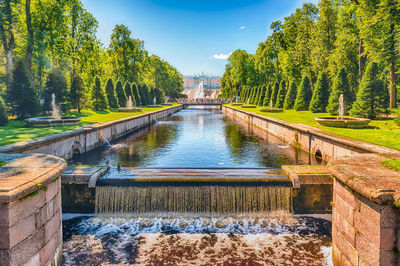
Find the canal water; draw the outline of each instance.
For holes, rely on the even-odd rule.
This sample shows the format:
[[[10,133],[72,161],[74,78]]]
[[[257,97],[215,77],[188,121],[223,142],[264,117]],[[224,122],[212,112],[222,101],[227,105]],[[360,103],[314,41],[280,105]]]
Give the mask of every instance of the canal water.
[[[320,217],[293,215],[291,187],[287,185],[247,185],[221,184],[195,185],[189,184],[131,186],[96,186],[96,203],[97,213],[89,216],[65,214],[63,224],[64,242],[63,265],[294,265],[328,265],[331,260],[331,222]],[[202,109],[185,109],[108,146],[81,155],[75,163],[90,165],[111,164],[111,172],[103,177],[109,185],[113,180],[124,178],[129,168],[277,168],[285,164],[316,164],[315,159],[278,139],[245,123],[235,121],[218,110]]]

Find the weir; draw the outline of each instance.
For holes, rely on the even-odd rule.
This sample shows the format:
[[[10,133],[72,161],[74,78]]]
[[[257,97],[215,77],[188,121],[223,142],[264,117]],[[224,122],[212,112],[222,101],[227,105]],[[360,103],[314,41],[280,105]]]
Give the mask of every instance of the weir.
[[[101,178],[96,189],[96,203],[95,207],[97,213],[135,213],[158,212],[181,212],[215,214],[236,214],[253,212],[292,211],[292,200],[290,182],[278,169],[270,168],[248,169],[172,169],[168,168],[146,169],[124,168],[122,176]]]
[[[248,186],[218,185],[196,186],[188,184],[189,185],[169,186],[131,186],[127,187],[105,186],[96,187],[96,213],[137,213],[160,212],[182,212],[212,214],[237,214],[257,212],[285,211],[292,212],[292,203],[291,188],[282,186]]]

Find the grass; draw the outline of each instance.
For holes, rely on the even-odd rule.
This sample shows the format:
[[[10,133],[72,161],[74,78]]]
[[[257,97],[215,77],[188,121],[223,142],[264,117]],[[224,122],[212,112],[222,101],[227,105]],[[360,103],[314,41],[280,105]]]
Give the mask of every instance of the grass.
[[[74,129],[81,126],[97,123],[111,121],[123,118],[136,116],[142,114],[149,112],[166,108],[171,106],[164,106],[166,107],[152,108],[143,108],[142,112],[137,112],[133,113],[127,112],[119,112],[114,110],[97,112],[94,111],[84,110],[80,113],[75,112],[67,114],[73,116],[80,117],[81,121],[79,125],[72,126],[52,127],[38,128],[26,127],[26,121],[10,120],[6,126],[0,126],[0,146],[22,141],[30,140],[31,139],[48,135],[63,132]]]
[[[301,111],[287,110],[281,113],[267,113],[258,111],[258,108],[247,108],[243,110],[257,113],[265,116],[279,119],[295,123],[299,123],[309,125],[327,132],[336,134],[342,136],[351,138],[378,145],[398,150],[400,150],[400,126],[395,123],[393,119],[382,119],[372,120],[368,127],[363,129],[337,128],[319,126],[314,119],[317,117],[331,116],[327,113],[312,113],[309,111]],[[240,107],[232,107],[234,108],[241,109]]]
[[[382,161],[381,164],[385,167],[393,170],[400,171],[400,160],[385,160],[387,161]]]
[[[1,161],[0,162],[0,167],[1,167],[7,164],[7,162]]]

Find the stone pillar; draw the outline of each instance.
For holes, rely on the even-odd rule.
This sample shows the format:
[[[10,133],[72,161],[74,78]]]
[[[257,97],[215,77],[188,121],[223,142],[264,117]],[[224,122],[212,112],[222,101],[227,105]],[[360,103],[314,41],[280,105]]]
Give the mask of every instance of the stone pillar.
[[[400,188],[400,173],[383,167],[380,162],[387,158],[371,154],[364,154],[336,160],[327,166],[335,178],[333,188],[332,233],[333,265],[399,265],[399,250],[400,244],[398,240],[400,224],[398,203]]]
[[[0,160],[5,164],[0,171],[0,264],[5,266],[26,265],[60,265],[62,253],[62,227],[61,204],[61,174],[66,168],[66,162],[54,156],[35,154],[0,154]]]

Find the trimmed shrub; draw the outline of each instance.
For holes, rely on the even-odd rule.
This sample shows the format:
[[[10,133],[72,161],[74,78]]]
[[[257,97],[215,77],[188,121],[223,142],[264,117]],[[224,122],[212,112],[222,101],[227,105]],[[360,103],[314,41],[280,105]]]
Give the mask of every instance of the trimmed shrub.
[[[262,106],[263,104],[263,100],[264,100],[267,87],[265,84],[263,84],[260,90],[260,93],[257,104],[258,106]]]
[[[124,89],[121,81],[118,81],[116,85],[116,91],[118,102],[121,108],[122,107],[126,107],[127,99],[126,93]]]
[[[305,75],[302,79],[300,86],[300,87],[297,94],[295,103],[294,108],[297,111],[307,111],[309,108],[310,103],[312,95],[312,93],[310,81],[309,77]]]
[[[288,109],[293,109],[295,102],[297,94],[297,86],[295,82],[293,80],[290,85],[289,89],[286,94],[284,102],[283,108],[287,110]]]
[[[8,114],[5,103],[2,97],[0,97],[0,126],[3,126],[7,124],[8,122]]]
[[[139,85],[139,92],[141,100],[141,104],[142,106],[146,106],[148,103],[147,104],[147,99],[146,95],[144,91],[144,85]]]
[[[138,85],[136,83],[132,83],[132,92],[134,96],[135,101],[137,106],[141,105],[141,99],[140,97]]]
[[[128,99],[129,99],[130,96],[132,101],[132,102],[135,107],[136,105],[135,97],[134,97],[131,85],[128,81],[127,83],[126,81],[124,89]]]
[[[105,89],[109,105],[112,108],[118,108],[120,107],[118,103],[117,93],[116,92],[112,79],[108,79]]]
[[[322,72],[318,78],[315,88],[313,92],[312,97],[309,108],[311,112],[316,113],[326,112],[326,106],[328,105],[329,93],[329,84],[328,77],[327,73],[323,72]]]
[[[63,72],[60,67],[54,67],[50,72],[47,77],[46,86],[43,92],[44,104],[44,111],[48,111],[52,109],[51,104],[52,99],[52,95],[54,92],[57,105],[59,105],[62,112],[67,112],[70,107],[70,103],[68,100],[68,87],[67,82],[65,76]]]
[[[275,107],[278,108],[283,108],[284,101],[287,91],[286,83],[283,79],[280,84],[279,90],[277,96],[276,95]]]
[[[351,108],[354,99],[352,91],[350,90],[350,86],[348,81],[347,74],[344,68],[341,68],[338,72],[334,80],[327,107],[326,110],[332,115],[336,115],[338,114],[339,106],[339,99],[341,94],[343,94],[345,106],[345,110],[348,112]]]
[[[279,85],[278,81],[276,81],[272,88],[270,99],[270,102],[272,102],[272,107],[275,107],[275,105],[277,97],[279,90]]]
[[[254,96],[253,104],[256,104],[257,106],[259,98],[261,93],[262,87],[262,85],[259,85],[257,88],[255,98]]]
[[[95,79],[95,83],[91,91],[92,107],[93,110],[97,111],[101,111],[109,109],[108,102],[105,90],[102,87],[100,83],[100,80],[97,76]]]
[[[6,92],[7,94],[7,100],[13,105],[13,109],[19,119],[23,119],[34,116],[38,114],[40,109],[40,106],[37,94],[31,83],[23,60],[21,60],[16,63],[14,70],[12,72],[12,80]]]
[[[364,117],[374,119],[377,114],[385,111],[385,100],[386,95],[384,82],[378,78],[379,71],[377,63],[372,62],[367,65],[366,71],[362,79],[359,90],[358,90],[356,99],[350,112],[352,116]]]
[[[263,100],[263,106],[269,107],[270,105],[270,100],[272,92],[272,88],[271,84],[268,84],[266,89],[265,96]]]
[[[84,96],[84,92],[83,81],[79,75],[77,74],[75,74],[72,79],[72,81],[69,95],[71,102],[71,104],[73,108],[77,108],[79,113],[81,111],[82,97]]]
[[[144,84],[143,87],[143,91],[146,98],[146,101],[148,105],[152,105],[153,103],[153,97],[152,99],[148,88],[146,84]]]

